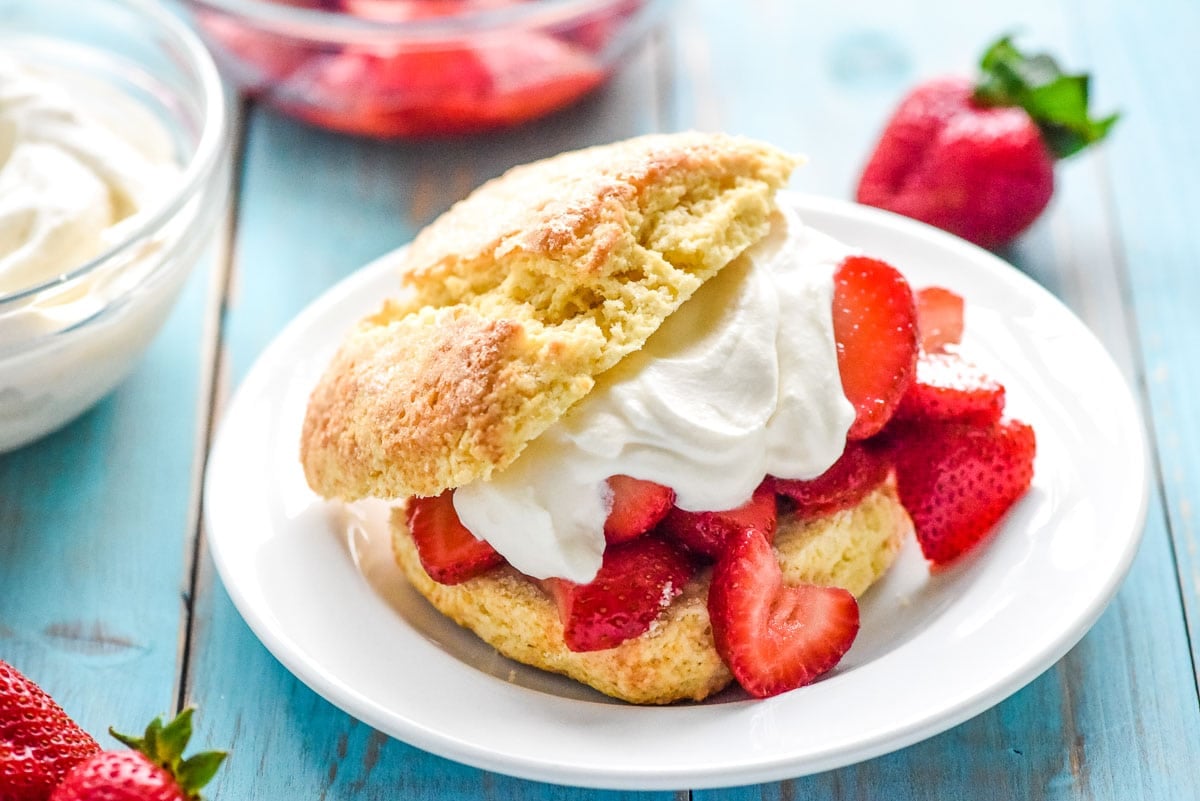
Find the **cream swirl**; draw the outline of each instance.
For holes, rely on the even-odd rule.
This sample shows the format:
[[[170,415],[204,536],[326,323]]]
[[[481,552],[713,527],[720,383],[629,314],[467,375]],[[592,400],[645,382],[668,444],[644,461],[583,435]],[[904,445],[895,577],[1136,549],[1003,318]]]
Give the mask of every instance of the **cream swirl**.
[[[179,172],[164,134],[154,126],[149,114],[131,100],[82,76],[45,72],[0,55],[0,295],[20,291],[70,272],[122,241],[145,214],[158,206],[177,179]],[[120,121],[120,131],[111,124]]]
[[[598,571],[604,547],[603,524],[609,508],[606,477],[623,474],[673,487],[679,507],[692,510],[721,510],[742,505],[767,474],[788,478],[810,478],[820,474],[840,456],[855,411],[842,393],[832,329],[832,273],[851,248],[802,224],[792,210],[779,212],[768,236],[708,281],[651,336],[644,347],[601,377],[593,391],[533,443],[512,465],[489,481],[466,485],[455,492],[455,508],[466,527],[492,544],[518,570],[538,578],[556,576],[586,583]]]

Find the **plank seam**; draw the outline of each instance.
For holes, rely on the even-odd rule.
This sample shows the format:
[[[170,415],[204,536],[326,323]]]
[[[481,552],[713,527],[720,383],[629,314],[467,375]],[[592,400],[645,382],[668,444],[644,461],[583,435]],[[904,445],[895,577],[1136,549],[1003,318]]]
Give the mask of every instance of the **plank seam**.
[[[253,101],[243,97],[237,102],[231,136],[229,193],[223,236],[214,268],[203,332],[204,342],[201,360],[200,394],[204,401],[197,413],[196,442],[188,511],[191,533],[191,546],[186,550],[188,562],[185,566],[186,582],[183,593],[184,620],[179,647],[179,677],[175,692],[176,713],[185,707],[188,695],[195,625],[195,603],[203,542],[203,484],[208,455],[217,421],[221,387],[220,375],[224,357],[225,323],[229,302],[228,296],[234,269],[234,258],[244,176],[243,163],[247,137],[246,124]]]

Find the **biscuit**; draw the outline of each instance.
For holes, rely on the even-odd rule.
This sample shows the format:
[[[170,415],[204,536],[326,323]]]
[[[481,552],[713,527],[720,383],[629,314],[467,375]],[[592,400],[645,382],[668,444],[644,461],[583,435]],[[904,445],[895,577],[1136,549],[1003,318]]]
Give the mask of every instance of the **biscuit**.
[[[795,160],[766,144],[724,135],[690,133],[648,136],[570,153],[514,169],[479,188],[420,233],[407,251],[399,279],[406,293],[360,323],[349,335],[312,394],[302,429],[301,459],[310,487],[327,498],[428,496],[487,477],[509,465],[526,446],[590,391],[597,376],[640,347],[659,325],[706,280],[767,233],[776,190],[786,183]]]
[[[566,647],[555,601],[532,580],[505,565],[456,585],[441,585],[429,577],[422,568],[401,507],[392,513],[393,546],[398,563],[414,587],[442,613],[471,631],[509,658],[548,671],[561,673],[613,697],[638,704],[663,704],[685,700],[701,700],[729,685],[733,677],[715,649],[707,608],[710,569],[698,574],[644,634],[602,651],[574,652]],[[786,584],[808,583],[840,586],[860,597],[890,566],[912,525],[889,479],[851,508],[808,521],[786,513],[780,515],[774,545]]]

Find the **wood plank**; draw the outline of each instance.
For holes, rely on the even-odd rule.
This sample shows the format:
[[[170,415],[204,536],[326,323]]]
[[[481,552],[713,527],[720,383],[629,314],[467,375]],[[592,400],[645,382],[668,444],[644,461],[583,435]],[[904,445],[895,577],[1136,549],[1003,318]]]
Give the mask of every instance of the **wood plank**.
[[[1016,696],[945,734],[894,754],[831,773],[773,786],[744,788],[732,793],[695,793],[696,798],[843,798],[936,799],[974,796],[982,786],[998,798],[1178,798],[1182,789],[1199,786],[1196,745],[1200,725],[1168,535],[1157,496],[1153,499],[1145,544],[1125,587],[1093,631],[1061,662]],[[914,15],[908,5],[872,6],[869,16],[856,7],[825,7],[820,15],[807,14],[803,7],[771,2],[734,6],[714,1],[693,5],[695,11],[677,30],[679,91],[667,101],[674,127],[723,128],[759,136],[810,154],[813,160],[793,182],[800,189],[847,197],[877,132],[903,91],[920,76],[969,68],[976,51],[998,32],[1021,26],[1072,63],[1081,63],[1063,9],[1035,3],[1012,3],[993,8],[933,2]],[[1112,231],[1103,159],[1086,157],[1062,169],[1056,207],[1007,256],[1062,297],[1093,326],[1132,380],[1139,373],[1124,298],[1124,256]],[[1092,12],[1098,28],[1109,24],[1100,10]]]
[[[1094,87],[1099,103],[1123,108],[1124,115],[1105,154],[1109,200],[1126,270],[1126,282],[1138,328],[1138,340],[1152,436],[1157,447],[1167,520],[1188,620],[1194,673],[1200,677],[1200,532],[1195,515],[1200,506],[1200,420],[1195,399],[1200,392],[1200,374],[1196,369],[1200,352],[1200,317],[1194,311],[1200,296],[1200,243],[1195,234],[1196,219],[1200,219],[1200,155],[1193,141],[1197,117],[1196,105],[1180,95],[1180,79],[1200,69],[1200,54],[1189,43],[1200,26],[1200,5],[1179,0],[1142,9],[1107,0],[1090,4],[1071,0],[1069,7],[1079,26],[1079,37],[1101,78]]]
[[[174,311],[131,376],[97,406],[59,432],[15,452],[0,455],[0,656],[31,676],[105,744],[116,745],[105,733],[109,725],[136,732],[156,715],[172,712],[176,703],[180,636],[183,627],[193,539],[197,420],[208,411],[201,390],[203,329],[214,257],[210,252],[191,276]]]
[[[544,122],[513,132],[460,140],[411,144],[387,144],[346,138],[302,127],[260,108],[252,112],[247,142],[235,268],[224,336],[227,385],[236,384],[274,334],[306,304],[335,281],[379,255],[409,240],[416,230],[480,182],[522,161],[647,130],[654,124],[654,53],[644,48],[606,91]],[[634,798],[630,793],[596,793],[517,780],[452,763],[391,739],[345,715],[306,688],[273,659],[243,623],[218,580],[206,552],[201,562],[187,695],[210,707],[196,721],[200,736],[207,742],[228,744],[234,754],[212,787],[213,798],[309,798]]]

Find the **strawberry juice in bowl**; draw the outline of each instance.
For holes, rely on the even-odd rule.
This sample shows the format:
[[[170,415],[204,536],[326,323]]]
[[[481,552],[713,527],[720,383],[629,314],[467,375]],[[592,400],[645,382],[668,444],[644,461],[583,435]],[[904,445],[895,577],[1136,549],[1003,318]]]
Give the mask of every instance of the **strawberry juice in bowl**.
[[[380,138],[411,138],[468,134],[514,126],[570,105],[602,84],[669,6],[665,0],[190,0],[185,4],[228,75],[249,94],[297,118],[327,129]]]

